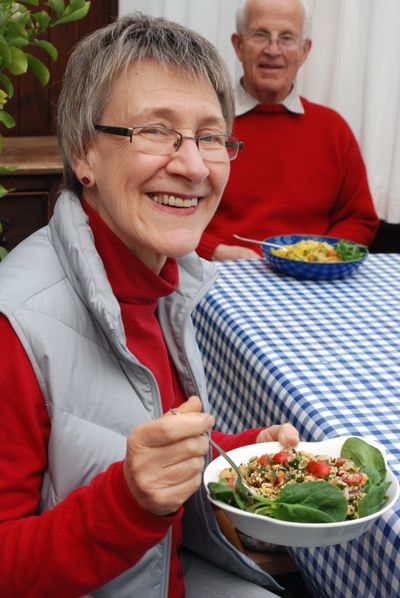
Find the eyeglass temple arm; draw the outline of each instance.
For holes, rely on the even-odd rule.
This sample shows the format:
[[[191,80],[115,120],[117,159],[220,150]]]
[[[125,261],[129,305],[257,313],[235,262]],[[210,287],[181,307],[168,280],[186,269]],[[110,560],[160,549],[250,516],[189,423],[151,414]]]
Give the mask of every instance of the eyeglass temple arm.
[[[94,128],[103,132],[123,136],[129,137],[131,142],[132,142],[133,130],[133,128],[116,127],[96,124]]]
[[[225,146],[227,147],[231,147],[236,148],[236,142],[231,141],[226,141]],[[240,141],[239,140],[238,150],[242,150],[244,147],[244,142]]]

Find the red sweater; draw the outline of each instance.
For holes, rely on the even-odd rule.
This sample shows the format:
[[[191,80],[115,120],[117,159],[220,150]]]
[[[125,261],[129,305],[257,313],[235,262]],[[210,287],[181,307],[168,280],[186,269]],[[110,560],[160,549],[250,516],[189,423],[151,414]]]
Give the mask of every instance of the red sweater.
[[[231,175],[217,211],[203,235],[197,250],[201,256],[210,260],[217,244],[246,245],[232,237],[233,233],[261,240],[271,236],[290,233],[321,234],[344,238],[368,245],[373,241],[379,222],[375,212],[367,180],[366,170],[356,139],[344,119],[332,109],[312,103],[302,98],[305,114],[293,114],[281,105],[259,105],[249,112],[235,119],[233,134],[244,141],[244,149],[231,164]],[[257,250],[257,246],[248,244],[249,248]]]
[[[94,478],[89,485],[78,488],[54,508],[37,516],[43,474],[47,467],[47,448],[51,424],[33,369],[18,338],[7,320],[0,314],[0,347],[6,347],[6,358],[0,359],[0,596],[14,598],[77,597],[95,590],[138,562],[146,551],[160,541],[173,525],[173,546],[170,573],[170,597],[177,598],[185,595],[177,551],[179,543],[182,508],[170,516],[156,516],[140,507],[129,491],[122,471],[122,462],[115,463]],[[89,207],[85,206],[88,211],[98,250],[102,258],[114,292],[119,301],[128,344],[142,362],[154,372],[160,388],[164,412],[184,399],[180,385],[164,344],[156,315],[158,298],[173,291],[179,282],[176,261],[168,260],[160,276],[156,276],[131,254]],[[260,430],[252,430],[236,436],[214,433],[214,437],[227,449],[254,442]]]

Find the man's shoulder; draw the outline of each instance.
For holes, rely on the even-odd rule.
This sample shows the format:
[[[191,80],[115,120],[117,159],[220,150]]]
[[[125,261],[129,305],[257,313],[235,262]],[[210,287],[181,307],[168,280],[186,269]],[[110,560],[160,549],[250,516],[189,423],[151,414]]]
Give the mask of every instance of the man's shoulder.
[[[318,115],[319,117],[329,119],[333,121],[341,122],[345,123],[346,122],[343,116],[336,110],[328,106],[311,101],[301,96],[301,100],[304,108],[305,114]]]
[[[314,129],[316,127],[326,131],[330,130],[333,134],[338,135],[343,139],[354,139],[354,134],[347,120],[336,110],[330,107],[310,101],[302,97],[302,100],[306,116],[308,116],[308,121]]]

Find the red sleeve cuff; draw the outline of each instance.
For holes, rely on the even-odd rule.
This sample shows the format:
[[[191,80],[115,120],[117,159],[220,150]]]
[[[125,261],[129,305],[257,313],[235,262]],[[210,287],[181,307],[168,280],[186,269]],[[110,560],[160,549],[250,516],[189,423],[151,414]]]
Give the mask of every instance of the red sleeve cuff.
[[[216,247],[223,241],[211,235],[204,233],[201,238],[200,242],[196,250],[197,253],[203,258],[211,261]]]
[[[228,451],[240,447],[256,443],[257,438],[259,433],[267,428],[263,427],[261,428],[254,428],[250,429],[238,434],[224,434],[220,432],[212,432],[212,438],[226,451]],[[219,455],[213,448],[213,458]]]
[[[128,526],[134,526],[135,533],[142,535],[149,540],[149,536],[153,535],[153,541],[150,540],[151,544],[155,543],[163,538],[174,521],[179,519],[182,515],[183,511],[183,507],[171,514],[163,516],[156,515],[145,509],[137,502],[130,491],[123,472],[123,462],[119,462],[112,465],[109,469],[114,497],[116,505],[116,509],[120,509],[120,516],[125,519]]]

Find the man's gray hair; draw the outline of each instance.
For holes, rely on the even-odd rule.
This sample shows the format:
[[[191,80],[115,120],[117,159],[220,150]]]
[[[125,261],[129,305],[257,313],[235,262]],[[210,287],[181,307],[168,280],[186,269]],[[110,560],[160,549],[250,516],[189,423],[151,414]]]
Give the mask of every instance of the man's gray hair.
[[[87,145],[96,134],[94,126],[100,119],[109,100],[114,81],[132,65],[148,60],[152,60],[168,69],[176,69],[184,73],[191,80],[202,78],[210,82],[218,97],[229,135],[231,131],[234,114],[234,108],[231,79],[227,67],[214,46],[201,35],[185,27],[162,18],[154,18],[137,12],[120,18],[113,23],[94,32],[78,43],[71,55],[66,69],[58,106],[57,129],[59,142],[64,160],[64,185],[79,193],[81,186],[72,168],[72,158],[83,156]]]
[[[236,29],[239,34],[243,35],[246,31],[247,17],[247,13],[248,5],[251,0],[240,0],[238,7],[236,11]],[[302,35],[304,40],[310,38],[311,34],[311,13],[310,8],[308,4],[305,0],[298,0],[302,6],[304,10],[303,32]]]

